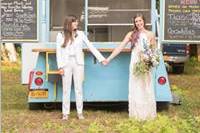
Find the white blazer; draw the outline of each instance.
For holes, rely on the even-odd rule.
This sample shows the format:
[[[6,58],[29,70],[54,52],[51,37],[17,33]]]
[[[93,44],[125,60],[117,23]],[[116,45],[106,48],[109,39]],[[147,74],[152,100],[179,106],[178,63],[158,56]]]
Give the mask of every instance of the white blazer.
[[[88,39],[86,35],[85,35],[83,31],[77,31],[77,36],[72,43],[74,43],[73,44],[75,48],[75,57],[78,65],[84,65],[84,57],[83,50],[83,46],[85,43],[94,56],[98,59],[99,63],[100,62],[106,59],[101,55],[101,54],[91,43]],[[61,68],[65,67],[68,63],[69,59],[69,51],[67,49],[67,45],[65,48],[61,47],[64,42],[64,35],[62,33],[58,33],[56,40],[56,54],[58,69]]]

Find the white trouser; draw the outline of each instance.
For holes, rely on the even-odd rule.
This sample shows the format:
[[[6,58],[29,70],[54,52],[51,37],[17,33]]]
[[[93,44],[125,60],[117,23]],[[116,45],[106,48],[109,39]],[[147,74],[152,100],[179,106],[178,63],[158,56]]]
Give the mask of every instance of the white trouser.
[[[62,101],[63,99],[62,106],[62,113],[65,115],[70,113],[70,95],[71,91],[72,75],[73,77],[74,83],[75,95],[76,99],[76,103],[77,113],[80,114],[82,113],[83,107],[83,99],[82,86],[84,70],[84,65],[78,65],[74,56],[73,56],[69,58],[69,63],[63,68],[64,70],[64,75],[62,76],[63,88],[63,92]]]

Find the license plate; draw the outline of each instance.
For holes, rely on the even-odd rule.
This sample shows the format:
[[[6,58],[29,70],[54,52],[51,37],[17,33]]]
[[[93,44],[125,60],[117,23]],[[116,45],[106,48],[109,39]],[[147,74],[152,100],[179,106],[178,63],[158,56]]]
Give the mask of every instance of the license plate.
[[[29,97],[34,98],[48,98],[48,90],[33,90],[29,91]]]

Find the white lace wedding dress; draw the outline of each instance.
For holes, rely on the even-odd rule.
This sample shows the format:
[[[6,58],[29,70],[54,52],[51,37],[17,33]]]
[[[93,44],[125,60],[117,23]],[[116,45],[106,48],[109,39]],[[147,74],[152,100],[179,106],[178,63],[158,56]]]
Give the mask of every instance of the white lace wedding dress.
[[[142,76],[137,76],[133,74],[133,68],[135,63],[138,62],[139,58],[139,56],[138,54],[140,50],[144,49],[144,45],[149,45],[149,42],[145,33],[140,33],[139,38],[133,49],[131,54],[131,58],[129,70],[129,97],[128,95],[129,101],[129,117],[131,117],[135,118],[139,120],[147,120],[152,119],[156,117],[156,103],[155,98],[154,89],[152,81],[152,77],[151,72],[148,73]]]

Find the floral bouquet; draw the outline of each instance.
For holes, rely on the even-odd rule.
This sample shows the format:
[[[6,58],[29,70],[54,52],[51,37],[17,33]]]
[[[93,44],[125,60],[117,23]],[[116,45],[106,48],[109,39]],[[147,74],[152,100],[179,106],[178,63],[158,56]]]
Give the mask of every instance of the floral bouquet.
[[[134,65],[133,70],[133,74],[138,75],[144,75],[144,74],[149,72],[152,69],[150,68],[156,67],[159,63],[160,57],[159,59],[160,51],[157,49],[155,49],[151,46],[153,45],[147,46],[147,44],[145,48],[144,46],[144,49],[140,51],[139,56],[139,61]]]

